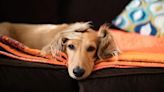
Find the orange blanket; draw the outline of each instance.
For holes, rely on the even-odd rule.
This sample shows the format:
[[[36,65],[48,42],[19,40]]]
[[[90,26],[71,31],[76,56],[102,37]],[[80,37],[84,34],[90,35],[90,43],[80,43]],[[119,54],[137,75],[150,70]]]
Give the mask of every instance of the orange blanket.
[[[53,58],[52,57],[51,55],[43,56],[40,54],[40,50],[36,49],[34,49],[30,48],[19,42],[11,38],[6,36],[0,35],[0,54],[16,59],[25,61],[34,62],[46,63],[58,65],[64,65],[65,67],[66,63],[65,57],[67,60],[67,56],[64,53],[60,52],[59,52],[61,56]],[[64,58],[61,58],[62,57]]]
[[[112,30],[110,30],[115,39],[118,46],[122,52],[120,56],[119,54],[119,57],[115,57],[104,60],[99,62],[95,64],[94,71],[97,70],[105,68],[115,67],[116,68],[128,68],[147,67],[164,67],[164,37],[158,38],[150,36],[144,36],[134,33],[128,33],[110,29]],[[47,63],[51,64],[67,66],[67,60],[63,58],[67,58],[67,57],[64,53],[60,52],[59,52],[61,56],[57,56],[54,58],[53,59],[51,55],[43,56],[41,56],[39,50],[30,48],[17,41],[6,36],[4,36],[0,35],[0,46],[2,50],[0,50],[0,54],[6,55],[6,56],[17,59],[25,61],[34,62]]]

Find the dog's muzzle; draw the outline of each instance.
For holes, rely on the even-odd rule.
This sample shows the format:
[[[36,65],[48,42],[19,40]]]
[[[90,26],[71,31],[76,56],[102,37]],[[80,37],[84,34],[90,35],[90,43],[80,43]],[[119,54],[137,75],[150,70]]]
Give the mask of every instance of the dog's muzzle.
[[[85,72],[85,70],[83,68],[77,67],[73,69],[73,74],[77,77],[82,77]]]

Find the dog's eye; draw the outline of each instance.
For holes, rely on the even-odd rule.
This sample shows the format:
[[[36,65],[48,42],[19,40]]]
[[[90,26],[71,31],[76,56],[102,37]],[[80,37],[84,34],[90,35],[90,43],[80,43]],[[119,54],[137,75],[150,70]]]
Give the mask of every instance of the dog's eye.
[[[68,48],[72,50],[76,48],[75,47],[73,44],[69,44],[71,45],[68,45]]]
[[[87,49],[88,52],[91,52],[95,50],[95,47],[91,46],[90,45]]]

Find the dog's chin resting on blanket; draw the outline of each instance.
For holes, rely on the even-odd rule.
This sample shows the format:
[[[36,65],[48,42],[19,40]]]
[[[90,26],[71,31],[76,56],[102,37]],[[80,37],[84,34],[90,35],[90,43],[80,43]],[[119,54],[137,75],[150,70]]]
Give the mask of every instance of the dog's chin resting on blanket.
[[[63,52],[67,55],[68,59],[68,71],[70,76],[75,79],[83,79],[89,76],[92,71],[94,65],[97,60],[99,60],[109,58],[118,55],[119,51],[116,45],[112,36],[108,30],[107,32],[108,28],[107,25],[102,25],[98,31],[93,30],[90,26],[89,22],[78,22],[70,24],[60,24],[56,25],[52,24],[28,24],[16,23],[2,22],[4,23],[0,23],[0,34],[9,36],[10,37],[28,46],[28,47],[41,50],[41,54],[43,55],[50,54],[54,56],[58,54],[57,52],[59,51]]]

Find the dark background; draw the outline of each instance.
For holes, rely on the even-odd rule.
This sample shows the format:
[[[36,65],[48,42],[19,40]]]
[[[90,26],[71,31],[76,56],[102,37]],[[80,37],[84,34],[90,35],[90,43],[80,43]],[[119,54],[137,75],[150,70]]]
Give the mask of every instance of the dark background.
[[[47,23],[57,24],[62,23],[70,23],[78,21],[92,21],[95,28],[99,27],[101,25],[106,22],[110,23],[112,19],[114,19],[124,8],[131,0],[0,0],[0,22],[5,21],[24,23],[42,23],[40,24]]]

